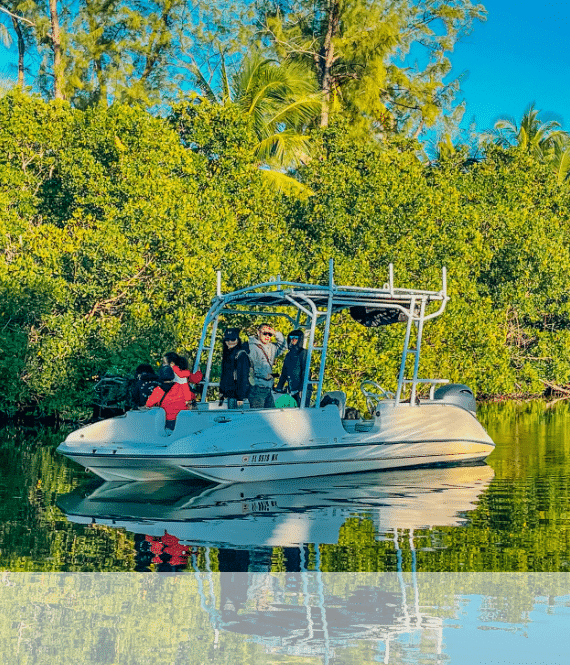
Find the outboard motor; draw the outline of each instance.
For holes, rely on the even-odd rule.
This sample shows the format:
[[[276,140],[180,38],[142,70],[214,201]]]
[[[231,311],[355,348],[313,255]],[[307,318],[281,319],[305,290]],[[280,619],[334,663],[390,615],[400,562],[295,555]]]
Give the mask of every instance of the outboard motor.
[[[436,389],[434,393],[434,400],[441,400],[446,403],[457,405],[471,412],[475,415],[476,413],[476,403],[473,391],[468,386],[460,384],[446,384]]]

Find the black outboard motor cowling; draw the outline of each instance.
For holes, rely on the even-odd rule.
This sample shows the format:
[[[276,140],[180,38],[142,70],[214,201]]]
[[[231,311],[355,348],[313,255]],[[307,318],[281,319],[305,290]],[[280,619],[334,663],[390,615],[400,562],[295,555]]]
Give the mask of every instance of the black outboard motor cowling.
[[[475,414],[476,414],[476,403],[474,393],[468,386],[461,384],[446,384],[436,389],[434,393],[434,399],[459,406]]]

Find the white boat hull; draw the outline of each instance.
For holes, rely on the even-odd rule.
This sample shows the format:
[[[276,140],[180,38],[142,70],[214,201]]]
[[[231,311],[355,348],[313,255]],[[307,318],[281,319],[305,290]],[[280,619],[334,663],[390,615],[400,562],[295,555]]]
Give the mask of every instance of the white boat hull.
[[[472,413],[456,405],[433,401],[414,406],[387,401],[380,406],[373,421],[356,423],[356,428],[370,431],[346,431],[355,427],[351,420],[342,425],[338,409],[334,405],[311,409],[279,409],[232,411],[218,410],[181,412],[172,436],[167,436],[163,428],[164,416],[160,409],[144,410],[91,425],[71,434],[57,450],[107,481],[127,480],[144,481],[169,480],[197,477],[223,483],[264,481],[438,464],[462,463],[485,459],[494,449],[493,442]]]

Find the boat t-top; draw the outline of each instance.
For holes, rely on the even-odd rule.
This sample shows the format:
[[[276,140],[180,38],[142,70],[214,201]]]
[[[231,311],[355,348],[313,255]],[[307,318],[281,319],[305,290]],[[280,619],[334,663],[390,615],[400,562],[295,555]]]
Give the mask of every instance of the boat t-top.
[[[201,399],[196,408],[179,412],[173,432],[165,429],[165,411],[159,407],[128,411],[125,415],[93,423],[72,432],[57,450],[107,481],[149,481],[195,477],[222,483],[275,480],[423,465],[473,462],[487,457],[495,445],[477,419],[475,397],[469,387],[437,378],[419,378],[420,352],[424,323],[442,314],[448,301],[445,267],[440,291],[395,288],[392,264],[389,268],[388,282],[379,288],[336,285],[330,260],[328,283],[319,285],[284,281],[280,278],[222,294],[220,272],[217,277],[217,293],[205,318],[194,369],[205,368]],[[213,374],[219,323],[235,317],[281,317],[305,333],[307,356],[302,392],[305,396],[312,385],[314,400],[294,408],[252,409],[248,405],[230,410],[213,394],[218,385]],[[346,394],[342,391],[324,392],[326,359],[331,337],[331,318],[344,311],[368,328],[405,322],[405,335],[396,392],[387,391],[370,378],[362,382],[361,389],[369,410],[368,418],[346,419]]]

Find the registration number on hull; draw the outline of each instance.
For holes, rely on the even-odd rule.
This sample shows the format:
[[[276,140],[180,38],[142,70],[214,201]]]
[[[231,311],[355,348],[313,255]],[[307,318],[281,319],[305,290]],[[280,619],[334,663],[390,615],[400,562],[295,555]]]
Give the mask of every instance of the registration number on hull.
[[[277,452],[272,454],[258,454],[249,456],[245,456],[241,459],[243,463],[258,463],[273,462],[278,461],[278,456]]]
[[[273,500],[259,500],[261,501],[247,502],[242,503],[242,513],[259,512],[270,512],[274,511],[277,507],[277,502]]]

